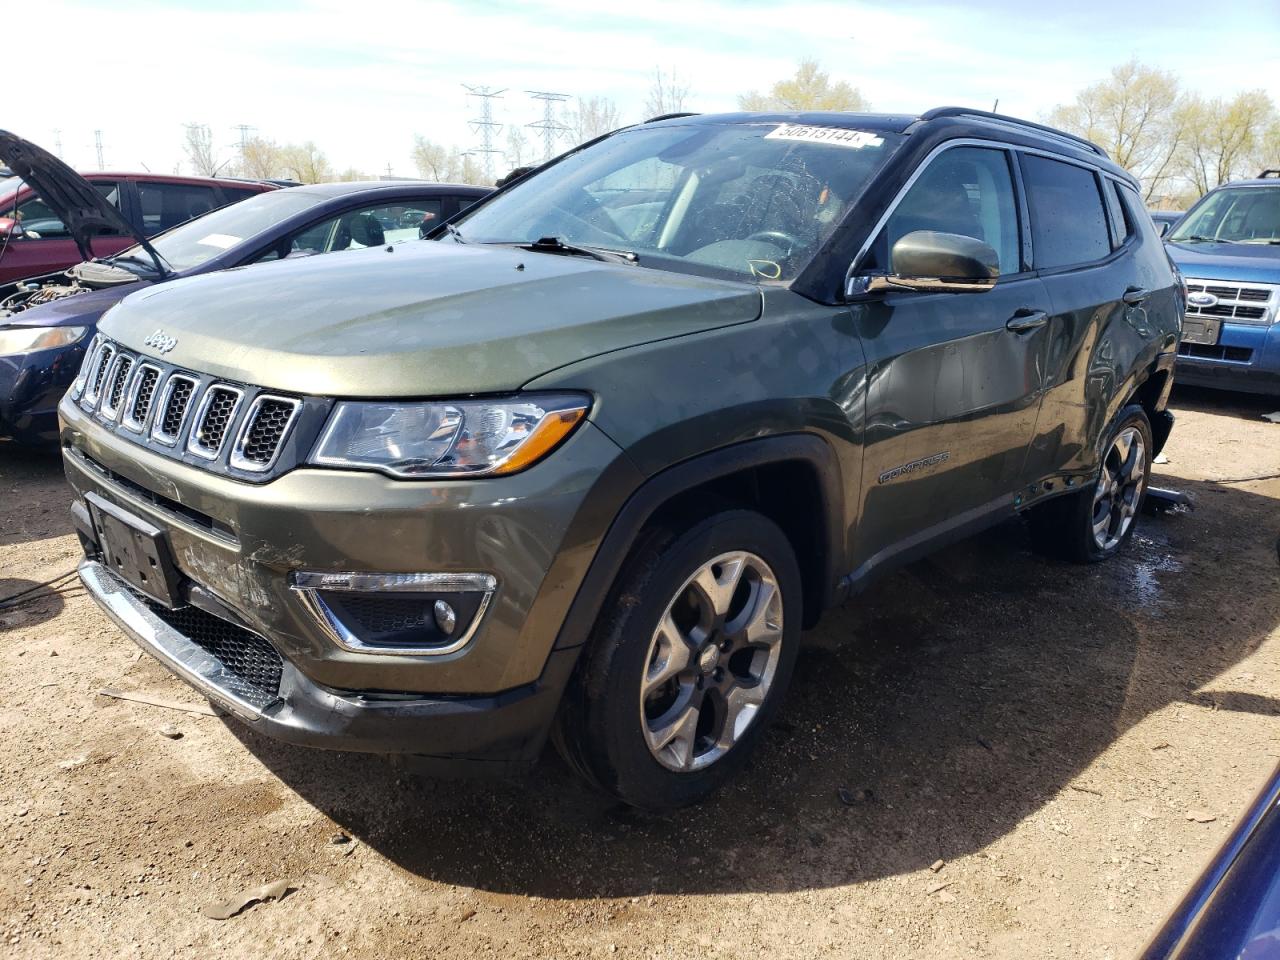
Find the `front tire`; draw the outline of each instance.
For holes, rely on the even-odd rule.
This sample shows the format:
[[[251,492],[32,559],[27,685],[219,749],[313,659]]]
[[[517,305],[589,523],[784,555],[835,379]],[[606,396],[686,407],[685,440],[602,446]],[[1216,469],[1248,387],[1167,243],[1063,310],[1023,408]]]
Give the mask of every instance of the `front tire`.
[[[565,759],[599,787],[631,805],[655,811],[671,810],[702,800],[742,768],[781,701],[795,665],[801,622],[801,578],[793,549],[783,531],[763,515],[747,510],[726,510],[682,531],[673,524],[647,529],[625,564],[595,627],[560,711],[555,740]]]
[[[1034,545],[1042,552],[1079,563],[1093,563],[1108,559],[1123,548],[1133,534],[1149,482],[1154,450],[1150,423],[1142,407],[1134,403],[1121,410],[1108,433],[1101,465],[1093,486],[1072,494],[1058,497],[1031,509],[1029,520]]]

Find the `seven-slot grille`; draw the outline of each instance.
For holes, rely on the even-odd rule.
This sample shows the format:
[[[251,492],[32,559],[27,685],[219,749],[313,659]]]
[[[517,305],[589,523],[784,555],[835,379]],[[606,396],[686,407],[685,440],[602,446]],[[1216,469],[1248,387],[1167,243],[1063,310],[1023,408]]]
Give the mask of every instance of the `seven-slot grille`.
[[[1223,318],[1247,323],[1267,323],[1274,319],[1276,314],[1275,306],[1280,300],[1280,286],[1259,284],[1246,285],[1199,279],[1187,279],[1187,294],[1206,293],[1216,298],[1216,302],[1205,305],[1187,304],[1186,316]]]
[[[117,344],[102,339],[90,350],[71,397],[107,425],[119,424],[135,435],[135,441],[180,457],[196,456],[211,462],[218,461],[236,470],[265,475],[272,471],[303,407],[302,400],[263,392],[175,369],[122,350]],[[241,417],[241,406],[247,406],[247,412]]]

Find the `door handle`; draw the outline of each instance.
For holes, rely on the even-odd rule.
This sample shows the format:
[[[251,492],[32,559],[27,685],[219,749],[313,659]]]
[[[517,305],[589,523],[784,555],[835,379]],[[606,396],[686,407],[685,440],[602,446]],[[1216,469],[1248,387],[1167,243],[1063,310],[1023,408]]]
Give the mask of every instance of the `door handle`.
[[[1019,333],[1029,331],[1046,325],[1049,317],[1045,311],[1024,309],[1017,311],[1006,323],[1006,330]]]
[[[1122,296],[1124,304],[1135,305],[1142,303],[1150,296],[1151,291],[1135,286],[1128,287]]]

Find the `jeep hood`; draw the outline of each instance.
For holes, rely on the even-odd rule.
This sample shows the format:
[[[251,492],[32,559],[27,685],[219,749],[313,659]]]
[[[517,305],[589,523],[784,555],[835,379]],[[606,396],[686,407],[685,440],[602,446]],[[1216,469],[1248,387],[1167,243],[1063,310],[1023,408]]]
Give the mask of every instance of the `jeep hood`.
[[[131,236],[155,257],[150,245],[115,207],[87,181],[66,164],[40,147],[8,131],[0,130],[0,162],[4,163],[45,201],[67,228],[84,260],[93,259],[91,238],[103,232],[119,233]],[[161,276],[165,269],[157,262]]]
[[[344,397],[437,396],[510,391],[555,368],[599,354],[752,320],[760,316],[762,297],[755,285],[505,247],[416,242],[267,264],[182,279],[149,288],[125,299],[102,319],[103,333],[144,354],[154,354],[143,342],[159,329],[177,342],[164,360],[221,378],[295,393]]]

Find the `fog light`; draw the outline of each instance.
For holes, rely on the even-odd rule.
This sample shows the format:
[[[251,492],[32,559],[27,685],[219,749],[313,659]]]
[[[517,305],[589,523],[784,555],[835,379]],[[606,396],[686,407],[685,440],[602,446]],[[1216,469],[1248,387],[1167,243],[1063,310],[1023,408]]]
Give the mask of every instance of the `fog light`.
[[[383,574],[367,572],[296,572],[291,575],[291,586],[308,612],[339,647],[354,653],[409,656],[431,656],[451,653],[465,647],[477,630],[498,584],[493,575],[474,573],[415,573]]]
[[[451,636],[456,626],[457,616],[452,606],[444,600],[437,600],[434,604],[434,616],[436,624],[444,635]]]

